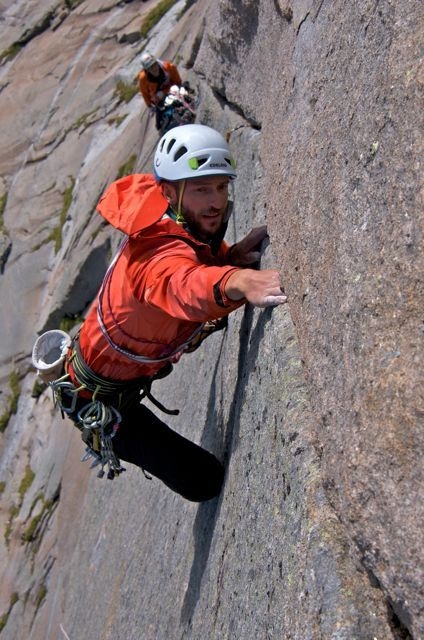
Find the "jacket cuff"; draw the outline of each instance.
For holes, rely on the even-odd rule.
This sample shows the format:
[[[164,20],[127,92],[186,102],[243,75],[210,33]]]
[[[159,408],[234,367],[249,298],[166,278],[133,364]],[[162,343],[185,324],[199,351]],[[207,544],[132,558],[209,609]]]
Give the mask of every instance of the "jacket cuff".
[[[228,270],[221,278],[218,282],[213,285],[213,292],[215,301],[217,305],[224,308],[233,307],[238,307],[246,301],[245,297],[237,301],[229,299],[225,292],[225,287],[227,282],[229,278],[234,272],[240,269],[235,267]]]

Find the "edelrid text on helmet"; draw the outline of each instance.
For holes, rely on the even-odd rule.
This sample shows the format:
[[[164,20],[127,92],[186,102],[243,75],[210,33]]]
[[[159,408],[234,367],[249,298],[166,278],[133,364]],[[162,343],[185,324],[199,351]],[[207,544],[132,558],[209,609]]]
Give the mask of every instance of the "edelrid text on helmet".
[[[224,137],[216,130],[205,125],[195,124],[190,124],[173,128],[160,139],[154,156],[154,171],[157,179],[175,181],[210,175],[225,175],[232,179],[236,177],[236,162]]]

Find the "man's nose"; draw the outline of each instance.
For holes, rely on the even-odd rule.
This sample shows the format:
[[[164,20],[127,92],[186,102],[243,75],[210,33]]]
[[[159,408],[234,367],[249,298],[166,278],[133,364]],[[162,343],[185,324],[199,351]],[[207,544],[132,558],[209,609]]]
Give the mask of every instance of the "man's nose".
[[[219,209],[223,208],[226,204],[227,200],[227,194],[226,194],[221,191],[217,190],[213,190],[210,194],[209,203],[210,206],[214,208]]]

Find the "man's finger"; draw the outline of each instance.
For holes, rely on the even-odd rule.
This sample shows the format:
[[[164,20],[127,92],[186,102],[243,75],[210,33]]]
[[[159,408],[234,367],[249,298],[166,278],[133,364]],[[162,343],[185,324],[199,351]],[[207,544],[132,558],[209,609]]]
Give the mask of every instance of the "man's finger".
[[[264,297],[263,304],[264,307],[275,306],[282,304],[286,302],[287,302],[287,296],[283,295],[269,295]]]

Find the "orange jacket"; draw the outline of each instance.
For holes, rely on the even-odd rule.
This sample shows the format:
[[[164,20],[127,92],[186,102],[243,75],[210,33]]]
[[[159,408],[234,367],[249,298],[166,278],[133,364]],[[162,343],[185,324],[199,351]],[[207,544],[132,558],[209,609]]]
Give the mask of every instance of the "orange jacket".
[[[155,96],[158,91],[162,91],[165,97],[169,91],[170,87],[175,84],[181,87],[182,81],[176,66],[169,61],[157,61],[165,74],[165,80],[160,84],[149,80],[148,74],[145,70],[141,70],[138,76],[138,81],[139,89],[147,106],[151,106],[155,104]]]
[[[164,366],[168,360],[175,361],[181,354],[181,348],[206,321],[223,317],[243,304],[245,300],[235,302],[228,299],[224,289],[229,276],[237,269],[227,262],[228,246],[223,240],[216,256],[208,245],[198,241],[166,214],[168,205],[152,175],[134,174],[123,178],[111,184],[99,202],[97,209],[106,220],[129,236],[115,259],[115,264],[109,271],[80,331],[80,348],[85,361],[96,373],[108,378],[123,380],[152,375]],[[116,346],[148,360],[137,362],[116,350]],[[165,358],[160,362],[151,362],[151,358],[156,359]]]

